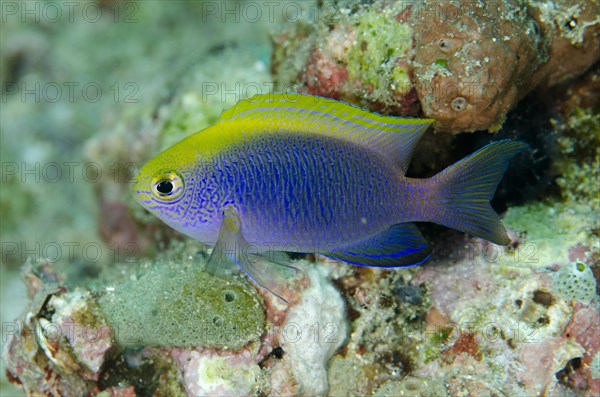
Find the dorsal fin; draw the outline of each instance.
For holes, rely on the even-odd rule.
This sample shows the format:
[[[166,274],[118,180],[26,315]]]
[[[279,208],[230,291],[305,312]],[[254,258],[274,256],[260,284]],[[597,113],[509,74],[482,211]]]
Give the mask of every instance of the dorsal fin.
[[[402,171],[406,172],[413,151],[421,136],[433,121],[429,119],[388,117],[366,111],[346,103],[326,98],[294,93],[282,93],[280,94],[261,94],[239,102],[234,106],[222,113],[218,123],[248,123],[247,128],[251,131],[279,131],[283,130],[314,133],[348,140],[362,145],[375,151],[399,166]]]

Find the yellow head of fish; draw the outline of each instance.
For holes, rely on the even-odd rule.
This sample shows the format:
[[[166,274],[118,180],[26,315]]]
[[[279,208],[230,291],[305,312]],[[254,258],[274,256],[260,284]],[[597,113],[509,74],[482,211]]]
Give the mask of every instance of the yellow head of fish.
[[[208,222],[213,215],[207,206],[201,211],[196,207],[198,203],[198,193],[207,189],[207,183],[202,165],[207,165],[202,160],[194,144],[193,136],[180,142],[159,154],[142,167],[132,188],[132,194],[137,202],[168,225],[197,239],[212,237],[198,231],[205,230],[198,227],[198,222]],[[205,216],[199,216],[200,212]],[[211,241],[212,239],[200,241]]]

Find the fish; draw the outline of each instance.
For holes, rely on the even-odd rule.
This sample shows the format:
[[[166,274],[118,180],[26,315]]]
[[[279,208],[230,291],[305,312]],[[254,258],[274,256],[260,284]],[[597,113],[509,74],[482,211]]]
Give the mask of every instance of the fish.
[[[317,253],[355,265],[389,268],[419,265],[429,259],[432,250],[414,222],[431,222],[443,225],[501,245],[509,244],[510,240],[498,214],[492,209],[490,201],[512,157],[529,146],[523,142],[508,140],[492,142],[430,178],[420,179],[407,177],[406,172],[417,143],[434,120],[429,119],[382,116],[336,100],[302,94],[269,93],[243,100],[222,113],[215,124],[188,137],[157,155],[140,169],[132,193],[136,201],[171,227],[214,248],[206,266],[213,271],[224,261],[236,264],[256,282],[282,299],[269,278],[269,271],[259,267],[257,257],[272,252]]]

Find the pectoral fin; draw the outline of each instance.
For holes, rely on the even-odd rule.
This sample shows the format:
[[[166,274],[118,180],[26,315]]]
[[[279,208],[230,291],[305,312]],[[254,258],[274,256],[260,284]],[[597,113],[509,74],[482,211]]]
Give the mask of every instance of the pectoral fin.
[[[235,253],[239,248],[240,243],[244,243],[243,237],[241,233],[241,222],[234,208],[228,205],[223,212],[223,218],[221,228],[215,245],[206,265],[206,271],[217,276],[225,276],[234,273],[238,267]]]
[[[257,250],[255,245],[248,243],[244,238],[242,232],[242,223],[234,207],[228,205],[223,212],[223,220],[220,232],[215,246],[206,266],[207,271],[214,274],[224,274],[223,270],[235,264],[240,268],[255,282],[278,298],[287,303],[287,300],[283,298],[287,281],[282,269],[296,271],[298,270],[287,262],[277,260],[282,253],[271,255]]]
[[[322,253],[327,256],[357,265],[377,267],[403,267],[417,265],[427,260],[430,254],[430,250],[427,243],[416,226],[411,223],[395,224],[382,233],[348,245],[340,247],[335,250]]]

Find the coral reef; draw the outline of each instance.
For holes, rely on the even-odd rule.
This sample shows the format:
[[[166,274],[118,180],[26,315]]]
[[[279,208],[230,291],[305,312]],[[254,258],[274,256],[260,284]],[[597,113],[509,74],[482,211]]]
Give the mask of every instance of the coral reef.
[[[507,113],[528,93],[536,87],[555,85],[582,73],[600,59],[600,7],[596,2],[511,1],[486,4],[466,1],[376,2],[364,5],[360,2],[342,3],[336,20],[324,19],[316,26],[296,26],[276,36],[272,67],[275,79],[284,87],[295,86],[304,91],[340,99],[387,114],[415,116],[421,113],[435,119],[436,130],[455,133],[488,129],[495,132],[500,129]],[[563,62],[574,58],[577,62]]]
[[[593,360],[598,353],[598,299],[595,280],[589,277],[599,264],[598,240],[588,225],[596,223],[593,210],[588,207],[552,203],[510,208],[505,218],[514,243],[506,249],[464,237],[450,244],[450,250],[440,246],[429,265],[392,274],[375,270],[349,269],[339,275],[337,282],[352,309],[348,314],[353,321],[348,344],[330,363],[331,395],[396,391],[400,396],[404,381],[439,385],[436,395],[508,395],[569,394],[593,396],[598,392]],[[590,287],[586,291],[593,299],[583,304],[572,302],[573,296],[561,295],[565,285],[553,283],[553,279],[564,282],[564,271],[577,269],[576,261],[587,261],[583,272]],[[344,373],[352,374],[341,381],[336,381]],[[348,378],[357,380],[349,385]]]
[[[306,271],[297,290],[289,294],[290,304],[286,305],[266,293],[261,299],[253,286],[232,276],[223,279],[205,274],[201,255],[196,262],[163,263],[159,262],[122,265],[104,273],[91,290],[78,287],[71,290],[62,285],[61,278],[51,266],[44,267],[47,277],[41,278],[36,267],[29,266],[24,275],[32,300],[19,328],[12,333],[5,352],[9,379],[29,392],[43,392],[53,395],[83,395],[94,392],[116,394],[115,385],[125,389],[118,392],[142,396],[149,389],[168,395],[203,395],[210,396],[233,395],[252,395],[262,390],[278,396],[287,390],[296,395],[326,394],[328,389],[327,362],[345,341],[347,329],[343,299],[331,283],[328,270],[303,262],[296,263]]]
[[[23,333],[14,335],[5,354],[11,379],[29,390],[47,390],[52,394],[96,392],[142,395],[149,390],[170,395],[343,395],[347,394],[408,395],[557,394],[572,391],[591,396],[600,390],[595,367],[598,353],[598,296],[594,288],[585,290],[592,302],[572,303],[573,295],[565,296],[565,268],[589,276],[598,265],[598,249],[592,245],[581,249],[587,240],[578,235],[575,226],[590,222],[589,212],[549,211],[545,205],[531,208],[511,208],[506,218],[514,243],[506,249],[465,236],[451,244],[461,250],[438,251],[428,266],[394,271],[353,267],[333,261],[317,259],[317,263],[295,262],[302,272],[295,289],[287,292],[288,306],[263,290],[257,293],[251,285],[234,278],[219,279],[202,272],[205,256],[197,244],[175,246],[163,254],[168,258],[183,257],[182,261],[147,261],[108,268],[94,284],[93,290],[62,286],[62,279],[49,264],[29,268],[24,275],[33,300]],[[69,337],[62,326],[56,338],[47,329],[41,334],[36,326],[69,322],[91,330]],[[562,229],[576,232],[572,238],[550,233]],[[568,251],[560,255],[547,252],[548,246]],[[37,359],[35,368],[23,361],[34,354]],[[90,334],[98,336],[92,343],[80,343]],[[41,374],[50,374],[44,384],[36,383]],[[590,243],[594,242],[590,229],[584,229]],[[584,259],[591,267],[576,265]]]
[[[315,95],[325,96],[357,104],[363,107],[395,114],[416,115],[419,110],[418,99],[411,79],[410,54],[412,47],[412,31],[407,19],[410,13],[404,2],[393,2],[386,4],[375,2],[372,6],[356,12],[343,9],[338,20],[332,21],[330,27],[319,25],[300,24],[292,26],[290,31],[285,31],[274,37],[275,50],[272,61],[272,71],[276,81],[283,90],[302,91]]]
[[[600,175],[599,68],[584,73],[598,58],[598,1],[420,2],[338,0],[334,2],[292,2],[303,9],[302,18],[285,25],[273,37],[274,52],[269,51],[268,18],[247,24],[214,24],[204,8],[217,3],[136,2],[139,24],[114,23],[118,2],[102,1],[102,22],[49,23],[7,16],[0,35],[2,76],[2,188],[0,192],[2,255],[0,285],[4,351],[0,395],[184,396],[189,395],[424,395],[538,395],[595,396],[600,394],[599,298],[600,262]],[[383,113],[436,116],[438,129],[453,132],[499,128],[506,113],[528,92],[535,94],[520,103],[497,138],[520,136],[532,146],[531,157],[548,185],[519,201],[510,195],[527,187],[520,177],[534,171],[512,165],[497,196],[512,242],[506,249],[430,225],[422,229],[435,248],[430,262],[411,269],[364,269],[312,255],[295,257],[301,273],[285,293],[289,306],[240,277],[217,277],[202,272],[209,249],[170,230],[130,200],[128,187],[137,166],[176,141],[214,122],[222,110],[243,98],[272,90],[301,90],[337,98]],[[484,134],[430,134],[425,135],[409,172],[419,177],[445,166],[491,136]],[[101,102],[80,100],[38,101],[26,89],[56,81],[98,82],[105,91]],[[77,162],[71,179],[65,167],[58,182],[45,173],[44,165]],[[91,243],[101,247],[102,256],[92,261],[77,248],[72,255],[66,249]],[[63,255],[48,259],[46,248],[58,243]],[[535,100],[541,103],[534,115],[520,112]],[[140,90],[126,103],[128,81]],[[252,6],[258,2],[228,2],[231,7]],[[540,119],[546,127],[538,128],[530,119]],[[470,90],[484,82],[486,90]]]

